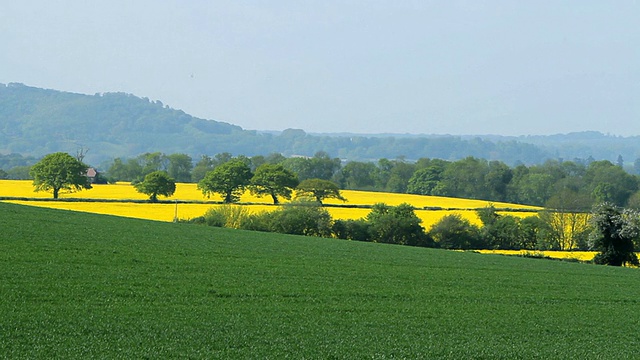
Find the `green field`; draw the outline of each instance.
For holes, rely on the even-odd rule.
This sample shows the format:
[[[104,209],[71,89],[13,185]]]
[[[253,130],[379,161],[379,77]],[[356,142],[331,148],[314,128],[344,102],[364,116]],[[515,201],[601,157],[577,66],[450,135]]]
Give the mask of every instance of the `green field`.
[[[344,359],[385,359],[408,358],[477,359],[556,358],[620,359],[640,357],[637,329],[640,325],[640,273],[635,269],[389,245],[249,232],[183,224],[163,223],[0,203],[0,358],[75,358]]]

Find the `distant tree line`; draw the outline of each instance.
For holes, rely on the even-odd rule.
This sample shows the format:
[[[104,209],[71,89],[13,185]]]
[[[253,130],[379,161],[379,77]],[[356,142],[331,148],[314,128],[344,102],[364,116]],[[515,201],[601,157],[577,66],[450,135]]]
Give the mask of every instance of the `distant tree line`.
[[[263,164],[280,165],[297,176],[298,181],[313,179],[331,180],[342,189],[392,192],[455,197],[542,206],[568,211],[588,211],[594,204],[605,202],[636,209],[640,209],[640,177],[623,170],[621,158],[616,164],[606,160],[595,161],[591,159],[567,161],[549,160],[542,164],[529,166],[521,164],[511,167],[502,162],[470,157],[455,161],[421,158],[416,161],[408,161],[402,158],[394,159],[381,159],[375,162],[354,161],[344,162],[324,152],[318,152],[312,157],[286,157],[280,154],[260,155],[250,157],[223,153],[212,156],[204,155],[195,160],[186,154],[178,153],[166,155],[160,152],[142,154],[133,158],[117,158],[104,165],[105,171],[100,174],[111,182],[120,181],[141,182],[147,174],[157,171],[164,171],[177,182],[201,182],[207,173],[232,160],[238,160],[247,166],[250,172],[254,172]],[[0,178],[17,179],[30,179],[29,169],[36,159],[10,155],[0,156],[0,164],[12,164],[16,166],[0,171]]]
[[[640,208],[639,177],[624,170],[620,165],[606,160],[596,161],[567,161],[551,160],[539,165],[526,166],[521,164],[511,168],[502,162],[469,157],[456,161],[422,158],[412,163],[403,159],[381,159],[376,162],[349,161],[345,163],[320,151],[312,157],[285,157],[280,154],[248,157],[240,155],[235,157],[228,153],[222,153],[211,157],[206,155],[195,161],[185,154],[175,154],[167,155],[157,152],[143,154],[135,158],[117,158],[107,167],[106,176],[112,181],[140,181],[149,173],[160,170],[165,171],[178,182],[201,182],[209,172],[233,159],[244,163],[252,173],[263,164],[280,165],[297,175],[298,180],[315,179],[332,180],[342,189],[392,192],[465,198],[551,207],[565,211],[588,211],[595,203],[608,202],[618,206]]]

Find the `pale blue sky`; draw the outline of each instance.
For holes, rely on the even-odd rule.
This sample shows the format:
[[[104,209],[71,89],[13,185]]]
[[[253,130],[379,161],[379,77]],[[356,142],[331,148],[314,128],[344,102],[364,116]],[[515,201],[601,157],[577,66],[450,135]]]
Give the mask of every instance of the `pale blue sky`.
[[[301,128],[309,132],[465,134],[499,134],[508,135],[549,134],[591,130],[620,135],[640,135],[640,1],[629,0],[523,1],[348,1],[149,1],[41,1],[5,1],[0,9],[0,83],[19,82],[34,86],[88,94],[119,91],[157,100],[196,116],[233,123],[247,129],[270,130]]]

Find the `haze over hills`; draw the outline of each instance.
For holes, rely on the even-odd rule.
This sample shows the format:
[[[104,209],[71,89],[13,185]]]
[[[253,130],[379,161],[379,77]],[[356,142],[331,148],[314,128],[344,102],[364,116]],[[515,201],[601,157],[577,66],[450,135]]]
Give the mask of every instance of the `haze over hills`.
[[[575,158],[616,161],[620,154],[628,163],[640,157],[640,137],[622,137],[606,135],[598,132],[582,132],[563,135],[510,137],[494,135],[475,135],[463,136],[412,134],[345,134],[338,129],[332,134],[310,134],[298,129],[268,132],[249,131],[228,123],[197,118],[156,101],[124,93],[101,93],[89,95],[37,88],[15,83],[0,84],[0,154],[16,153],[38,157],[56,151],[74,153],[80,148],[89,149],[85,162],[96,164],[117,157],[133,157],[146,152],[187,153],[195,159],[204,154],[209,155],[225,152],[250,156],[280,153],[286,156],[298,155],[310,156],[319,151],[327,152],[330,156],[350,160],[372,160],[402,157],[413,160],[423,157],[456,160],[469,156],[502,161],[510,165],[518,163],[532,164],[559,158],[571,160]]]

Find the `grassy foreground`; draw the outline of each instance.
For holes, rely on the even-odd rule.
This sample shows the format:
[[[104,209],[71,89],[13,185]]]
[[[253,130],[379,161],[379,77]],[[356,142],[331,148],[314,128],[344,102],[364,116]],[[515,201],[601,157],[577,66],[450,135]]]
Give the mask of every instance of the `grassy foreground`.
[[[0,358],[303,358],[372,359],[407,358],[475,359],[554,358],[637,358],[640,348],[637,338],[640,278],[638,270],[553,261],[281,235],[129,219],[0,203]]]

